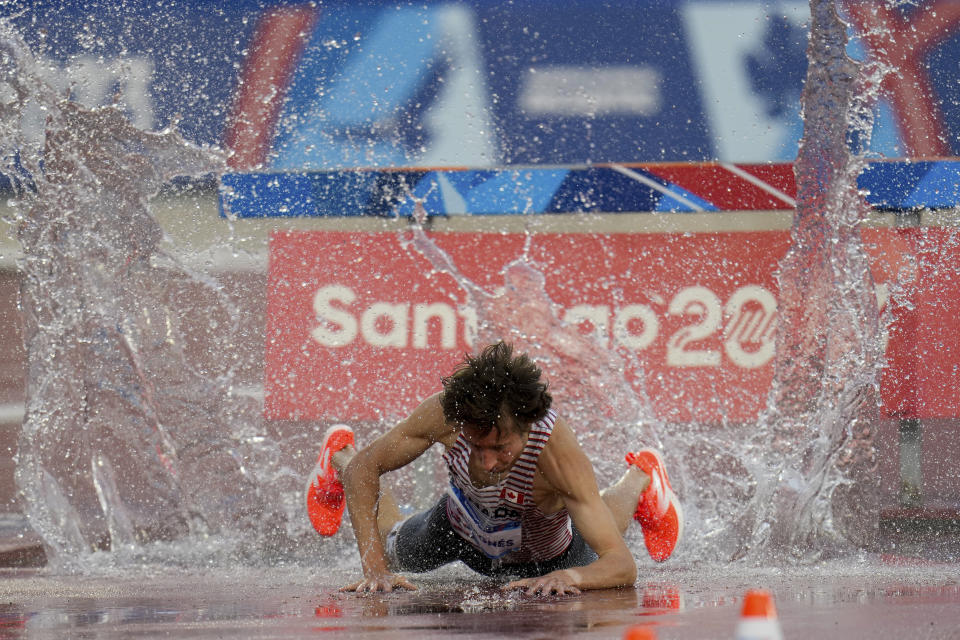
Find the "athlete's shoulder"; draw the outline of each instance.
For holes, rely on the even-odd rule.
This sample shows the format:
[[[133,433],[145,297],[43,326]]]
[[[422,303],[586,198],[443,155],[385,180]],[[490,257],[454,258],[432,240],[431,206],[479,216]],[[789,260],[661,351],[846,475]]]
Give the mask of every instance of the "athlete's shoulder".
[[[422,401],[407,418],[396,427],[408,435],[415,435],[426,439],[432,442],[442,442],[446,445],[450,438],[456,439],[456,427],[447,422],[444,416],[439,392]]]
[[[538,471],[543,481],[565,500],[573,496],[590,494],[598,491],[592,463],[580,445],[571,425],[558,419],[550,438],[538,461]]]
[[[565,446],[574,445],[578,447],[576,435],[572,427],[567,420],[553,413],[552,420],[552,425],[550,428],[550,436],[549,443],[555,443],[554,446]]]
[[[552,432],[540,456],[541,467],[545,470],[550,467],[559,469],[563,469],[565,465],[575,460],[579,461],[585,459],[585,455],[570,424],[563,418],[557,417],[553,424]]]

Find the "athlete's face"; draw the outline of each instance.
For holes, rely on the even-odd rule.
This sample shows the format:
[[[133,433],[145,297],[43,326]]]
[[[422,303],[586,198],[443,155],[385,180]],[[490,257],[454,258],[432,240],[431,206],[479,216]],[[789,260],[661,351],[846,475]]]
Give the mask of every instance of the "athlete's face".
[[[522,452],[527,440],[527,432],[520,431],[511,417],[503,420],[481,437],[476,429],[466,425],[463,430],[464,437],[471,448],[471,455],[479,466],[486,472],[490,474],[502,474],[509,470]]]

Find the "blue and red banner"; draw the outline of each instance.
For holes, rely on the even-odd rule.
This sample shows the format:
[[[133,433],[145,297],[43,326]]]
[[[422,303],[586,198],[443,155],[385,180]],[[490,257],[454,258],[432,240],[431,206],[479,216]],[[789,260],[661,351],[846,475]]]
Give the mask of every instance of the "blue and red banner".
[[[226,174],[222,177],[221,206],[224,213],[241,218],[377,215],[381,216],[587,213],[761,211],[793,210],[797,191],[792,164],[661,163],[657,164],[610,164],[587,167],[536,167],[493,169],[420,169]],[[882,162],[870,162],[858,178],[858,187],[868,203],[877,210],[904,210],[954,208],[960,201],[960,160]]]
[[[197,1],[16,0],[0,7],[42,56],[47,81],[89,106],[118,102],[126,107],[133,123],[159,129],[174,123],[192,140],[231,148],[234,169],[327,170],[360,167],[434,167],[714,161],[751,164],[794,160],[802,130],[798,97],[806,74],[807,3],[802,0],[768,3],[723,0],[609,0],[605,2],[535,0],[495,3],[478,0],[429,0],[415,4],[382,0],[333,0],[321,3],[273,0]],[[942,157],[960,153],[960,9],[951,0],[930,0],[889,8],[870,0],[847,0],[839,4],[851,27],[850,55],[889,66],[894,71],[881,80],[870,150],[884,157]]]

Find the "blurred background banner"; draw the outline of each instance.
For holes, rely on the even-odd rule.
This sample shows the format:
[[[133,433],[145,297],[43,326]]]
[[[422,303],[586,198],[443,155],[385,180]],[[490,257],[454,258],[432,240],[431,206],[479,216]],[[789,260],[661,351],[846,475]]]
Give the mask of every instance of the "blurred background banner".
[[[772,374],[776,305],[775,268],[790,242],[786,232],[678,233],[431,233],[429,242],[455,265],[451,272],[433,270],[426,251],[405,233],[279,232],[272,237],[268,291],[265,410],[269,419],[376,420],[384,407],[409,406],[439,389],[439,382],[467,353],[476,349],[478,329],[497,335],[539,336],[543,342],[557,342],[559,354],[569,352],[571,342],[598,353],[622,352],[622,370],[606,372],[648,398],[657,417],[674,422],[741,423],[754,420],[764,405]],[[544,279],[542,285],[517,284],[510,266],[521,260],[534,266]],[[562,370],[583,371],[583,363],[554,361],[551,388],[562,386]],[[553,316],[575,328],[578,338],[563,338],[553,326]]]
[[[583,167],[529,167],[490,169],[382,169],[248,173],[231,173],[223,175],[220,188],[222,214],[240,218],[271,218],[367,216],[409,217],[420,213],[428,215],[491,215],[557,213],[693,212],[793,210],[796,190],[792,164],[673,163],[643,164],[610,163]],[[934,180],[915,179],[919,198],[926,198],[932,182],[944,182],[960,175],[960,167],[935,165]],[[900,179],[902,165],[889,164],[889,170],[874,171],[874,184],[881,179]],[[897,203],[902,196],[896,189],[880,189],[884,204]],[[909,166],[910,173],[904,177],[914,178],[914,165]],[[953,191],[944,189],[944,199]]]
[[[799,97],[805,73],[807,2],[736,2],[724,0],[517,1],[508,3],[469,1],[385,2],[378,0],[303,3],[260,0],[134,2],[23,0],[5,3],[3,10],[45,58],[48,80],[88,106],[120,101],[138,126],[160,128],[175,123],[190,140],[232,148],[234,169],[323,169],[396,166],[472,166],[717,160],[744,163],[794,160],[801,131]],[[842,2],[851,30],[851,56],[896,65],[899,73],[883,81],[884,97],[876,106],[871,151],[890,157],[948,155],[960,152],[960,114],[957,77],[960,58],[960,10],[954,2],[905,3],[896,10],[875,7],[876,2]],[[32,126],[39,132],[43,115],[36,112]]]
[[[543,285],[525,292],[526,299],[541,295],[548,303],[506,319],[487,313],[488,330],[505,335],[512,331],[540,336],[546,323],[540,315],[555,314],[598,350],[624,353],[622,378],[647,399],[658,418],[675,423],[752,423],[764,407],[773,374],[773,340],[778,294],[775,272],[791,241],[788,231],[568,233],[432,233],[429,239],[456,267],[452,272],[436,271],[407,232],[284,231],[273,234],[267,292],[267,334],[265,360],[265,412],[268,419],[376,420],[385,406],[408,406],[439,389],[439,381],[476,343],[478,315],[510,298],[509,265],[522,257],[544,274]],[[911,294],[893,303],[886,341],[888,362],[880,386],[886,415],[915,418],[948,418],[960,415],[960,400],[954,392],[960,382],[960,296],[956,295],[960,260],[954,228],[929,227],[904,229],[866,228],[862,233],[882,311],[891,303],[889,292],[898,280],[912,282]],[[487,300],[470,295],[476,286],[491,292]]]

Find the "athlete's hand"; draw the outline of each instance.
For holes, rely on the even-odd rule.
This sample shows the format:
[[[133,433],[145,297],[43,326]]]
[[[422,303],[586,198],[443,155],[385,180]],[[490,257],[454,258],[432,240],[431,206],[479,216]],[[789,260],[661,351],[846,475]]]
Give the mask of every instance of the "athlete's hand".
[[[358,582],[342,587],[339,591],[344,592],[371,593],[374,592],[390,592],[395,589],[414,590],[418,588],[402,576],[388,573],[368,577]]]
[[[578,595],[582,592],[575,584],[575,577],[568,570],[552,572],[543,576],[513,581],[504,586],[502,590],[522,590],[527,595]]]

